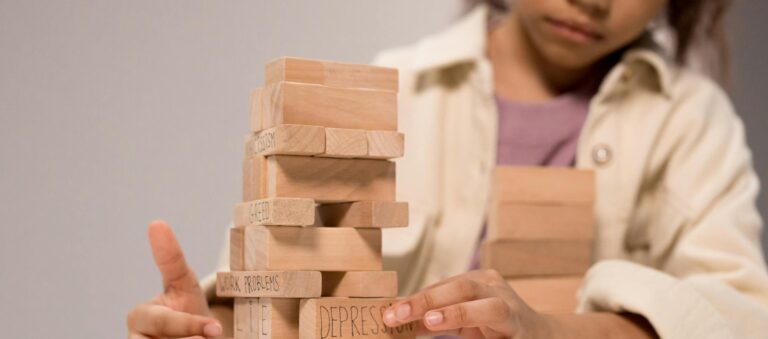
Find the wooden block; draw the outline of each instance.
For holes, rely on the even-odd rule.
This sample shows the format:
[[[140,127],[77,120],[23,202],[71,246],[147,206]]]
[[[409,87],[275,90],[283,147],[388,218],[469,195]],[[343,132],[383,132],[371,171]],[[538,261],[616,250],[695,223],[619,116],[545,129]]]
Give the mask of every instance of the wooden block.
[[[273,298],[259,298],[260,321],[259,326],[261,335],[259,339],[291,339],[299,337],[299,312],[301,299]]]
[[[584,278],[580,276],[567,276],[565,277],[539,278],[507,279],[507,282],[524,301],[535,310],[541,313],[550,314],[566,314],[573,313],[578,305],[577,294]]]
[[[300,312],[300,339],[320,339],[335,338],[339,339],[354,338],[361,338],[365,339],[374,338],[415,338],[416,323],[404,324],[393,328],[387,327],[383,322],[383,311],[393,303],[396,299],[389,298],[385,299],[361,298],[322,298],[318,299],[305,299],[301,301]]]
[[[264,180],[264,174],[267,162],[265,157],[261,156],[252,156],[250,157],[246,157],[243,161],[243,185],[242,189],[243,195],[243,201],[252,201],[261,199],[265,194],[265,188],[262,183]]]
[[[317,210],[321,226],[338,227],[375,228],[408,227],[409,213],[407,202],[383,201],[360,201],[356,202],[328,204],[318,205]]]
[[[592,205],[595,198],[595,187],[594,172],[590,170],[579,170],[571,168],[545,167],[522,167],[502,166],[496,168],[494,176],[495,180],[495,196],[499,201],[535,204],[567,204]]]
[[[321,293],[321,273],[317,271],[231,271],[229,272],[217,272],[216,293],[218,297],[241,297],[245,298],[264,297],[295,298],[304,298],[319,297]]]
[[[235,271],[240,271],[244,270],[244,254],[243,250],[244,244],[244,230],[241,228],[231,228],[230,231],[230,247],[229,245],[230,253],[229,262],[230,270]]]
[[[284,156],[276,155],[267,158],[266,177],[262,179],[262,189],[266,187],[265,197],[287,197],[310,198],[319,203],[328,202],[339,202],[369,200],[395,200],[395,163],[390,161],[365,159],[341,159],[312,157]]]
[[[367,131],[366,135],[368,147],[368,158],[390,159],[402,157],[404,153],[404,134],[392,131]]]
[[[397,275],[397,271],[352,271],[348,272],[322,272],[322,296],[335,297],[396,297],[398,292]]]
[[[260,321],[259,302],[258,298],[235,298],[233,310],[234,314],[234,339],[259,339],[260,331],[259,327]]]
[[[314,84],[343,88],[359,88],[398,92],[398,73],[397,69],[372,66],[370,65],[353,64],[319,60],[315,60],[290,57],[283,57],[269,62],[265,67],[265,81],[269,84],[285,81]]]
[[[324,128],[319,126],[297,125],[279,125],[256,133],[250,138],[246,152],[250,155],[260,155],[265,156],[277,154],[306,155],[311,155],[322,154],[325,150],[325,135]]]
[[[270,225],[293,226],[305,226],[314,224],[315,212],[315,203],[313,199],[297,198],[269,198],[237,204],[235,208],[234,224],[239,227],[253,225]]]
[[[366,157],[368,150],[368,144],[365,130],[353,129],[325,128],[325,152],[319,156],[345,158]]]
[[[263,87],[259,87],[252,91],[251,96],[251,104],[250,123],[251,131],[255,131],[254,132],[262,130],[263,103],[262,102],[263,91]]]
[[[497,202],[492,205],[488,220],[488,240],[590,240],[594,238],[594,217],[591,205],[543,205]]]
[[[381,253],[381,229],[371,229],[309,227],[305,228],[272,226],[250,226],[245,228],[245,270],[306,270],[329,271],[356,271],[381,270],[382,266]]]
[[[393,131],[397,129],[397,94],[392,92],[373,90],[332,88],[319,85],[284,82],[279,82],[265,87],[262,93],[261,100],[262,129],[270,128],[282,124],[314,125],[335,128],[341,128],[371,130],[388,130]]]
[[[494,269],[506,277],[523,277],[561,275],[580,275],[585,273],[591,265],[592,241],[510,241],[498,242],[484,242],[481,251],[481,267]]]

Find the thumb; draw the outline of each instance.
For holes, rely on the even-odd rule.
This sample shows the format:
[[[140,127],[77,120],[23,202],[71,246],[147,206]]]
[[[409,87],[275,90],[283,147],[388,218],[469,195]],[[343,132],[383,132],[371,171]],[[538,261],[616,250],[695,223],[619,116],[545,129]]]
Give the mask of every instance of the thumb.
[[[174,235],[169,225],[165,221],[157,220],[150,223],[148,230],[148,235],[150,244],[155,262],[162,276],[164,291],[173,290],[187,291],[199,289],[199,285],[194,273],[188,267],[179,244]]]

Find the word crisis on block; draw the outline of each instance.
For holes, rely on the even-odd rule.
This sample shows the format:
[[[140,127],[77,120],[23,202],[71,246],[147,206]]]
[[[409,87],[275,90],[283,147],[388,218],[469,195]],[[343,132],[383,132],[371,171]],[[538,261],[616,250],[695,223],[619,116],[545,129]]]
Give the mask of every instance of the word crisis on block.
[[[350,271],[348,272],[322,272],[322,296],[337,297],[396,297],[398,292],[397,283],[397,272],[393,271]]]
[[[383,311],[392,304],[396,299],[350,298],[321,298],[319,299],[303,299],[300,307],[300,339],[357,338],[415,338],[416,323],[409,323],[394,327],[388,327],[383,322]]]
[[[233,271],[244,271],[244,228],[230,228],[229,233],[229,239],[230,243],[229,250],[229,269]]]
[[[234,222],[235,226],[264,225],[299,226],[313,225],[315,221],[315,205],[314,200],[303,198],[268,198],[266,199],[256,200],[237,204],[235,208]]]
[[[370,89],[398,92],[398,69],[357,64],[289,57],[283,57],[270,61],[265,67],[265,80],[268,84],[284,81],[315,84],[332,87]]]
[[[561,314],[574,313],[578,303],[577,294],[583,280],[581,276],[571,276],[569,277],[536,278],[508,279],[507,282],[524,301],[535,310],[541,313],[550,314]]]
[[[594,238],[594,220],[592,206],[586,205],[565,205],[529,204],[498,202],[493,202],[488,218],[488,240],[539,240],[556,239],[589,240]]]
[[[325,130],[322,126],[294,125],[287,124],[273,127],[254,134],[248,138],[246,146],[246,154],[250,156],[253,155],[260,155],[264,156],[278,154],[305,155],[315,155],[324,153],[325,149]]]
[[[402,157],[404,153],[404,134],[392,131],[367,131],[366,135],[368,147],[368,157],[372,158],[389,159]]]
[[[368,153],[368,143],[365,130],[355,129],[329,128],[325,128],[325,151],[320,156],[330,157],[347,158],[365,157]]]
[[[233,271],[229,272],[217,272],[216,293],[218,297],[246,297],[250,298],[257,297],[302,298],[320,297],[321,293],[322,280],[320,271]]]
[[[382,266],[381,251],[381,243],[382,237],[380,229],[333,228],[321,227],[308,227],[304,228],[272,226],[250,226],[245,228],[244,239],[244,270],[306,270],[329,271],[358,271],[381,270]]]
[[[404,227],[408,226],[409,212],[407,202],[383,201],[359,201],[357,202],[322,204],[317,207],[318,218],[315,220],[323,226],[340,227],[369,228],[377,228]]]
[[[251,128],[259,126],[254,132],[284,124],[312,125],[339,128],[370,130],[386,130],[393,131],[397,129],[397,93],[377,90],[335,88],[318,85],[287,82],[279,82],[265,86],[259,90],[254,91],[256,103],[252,104],[251,121]]]
[[[290,298],[235,298],[234,309],[234,316],[235,338],[254,339],[285,338],[298,338],[299,334],[299,315],[300,299]]]
[[[481,268],[491,268],[497,270],[502,276],[509,277],[543,276],[558,275],[576,275],[585,273],[591,264],[592,242],[588,241],[492,241],[483,243],[481,251]]]
[[[524,167],[502,166],[496,168],[494,175],[495,185],[494,198],[500,201],[539,204],[569,204],[592,205],[595,198],[595,187],[594,172],[590,170],[579,170],[570,168],[548,167]]]
[[[277,155],[266,158],[266,169],[263,169],[261,188],[264,192],[264,198],[281,197],[311,198],[320,203],[325,202],[339,202],[369,200],[386,200],[391,201],[395,199],[395,163],[387,160],[322,158],[316,157],[284,156]],[[257,163],[251,166],[259,166]]]

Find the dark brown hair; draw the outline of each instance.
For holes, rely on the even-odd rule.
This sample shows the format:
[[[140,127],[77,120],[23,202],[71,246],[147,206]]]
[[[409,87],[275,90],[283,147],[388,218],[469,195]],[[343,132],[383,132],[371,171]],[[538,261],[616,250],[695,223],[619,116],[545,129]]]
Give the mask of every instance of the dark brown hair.
[[[715,76],[723,80],[727,78],[729,61],[728,42],[724,26],[724,17],[733,0],[669,0],[666,12],[666,18],[669,25],[675,32],[675,60],[681,64],[687,64],[692,51],[701,48],[704,55],[701,57],[712,59],[708,61],[718,70],[712,70]],[[471,0],[467,3],[471,5],[484,2],[496,10],[505,11],[509,8],[506,0]]]

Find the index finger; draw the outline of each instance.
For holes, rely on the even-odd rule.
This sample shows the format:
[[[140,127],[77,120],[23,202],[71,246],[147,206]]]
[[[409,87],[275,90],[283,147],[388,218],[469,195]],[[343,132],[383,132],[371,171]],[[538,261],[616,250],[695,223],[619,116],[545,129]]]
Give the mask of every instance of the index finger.
[[[180,246],[173,233],[169,225],[165,221],[157,220],[150,223],[148,230],[148,235],[155,262],[162,276],[164,288],[166,291],[170,289],[185,290],[194,289],[198,287],[198,282],[193,272],[189,269]]]

